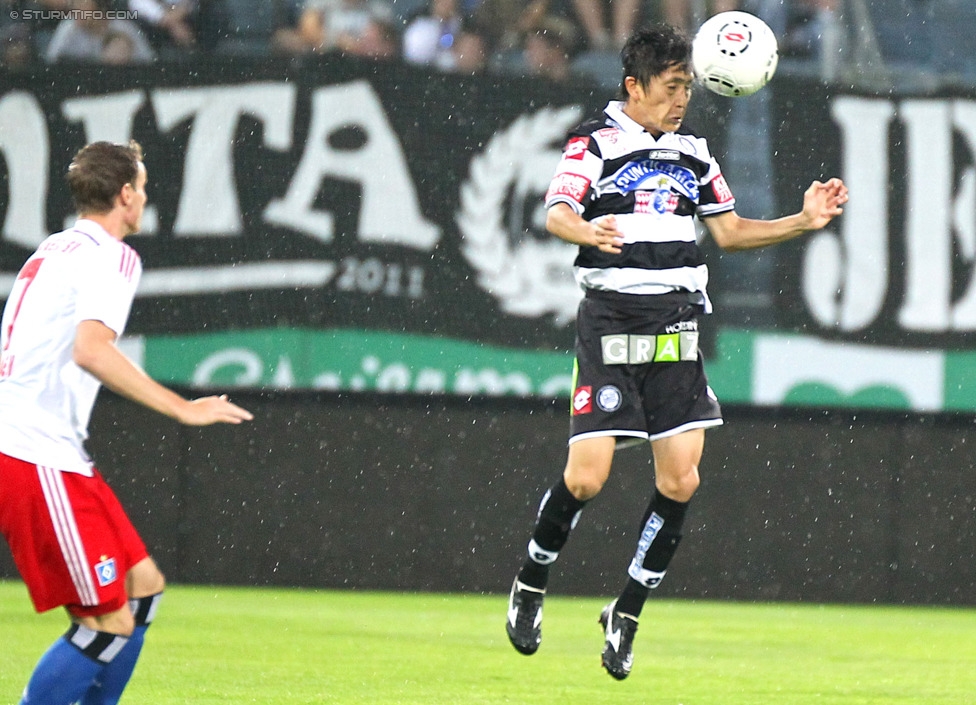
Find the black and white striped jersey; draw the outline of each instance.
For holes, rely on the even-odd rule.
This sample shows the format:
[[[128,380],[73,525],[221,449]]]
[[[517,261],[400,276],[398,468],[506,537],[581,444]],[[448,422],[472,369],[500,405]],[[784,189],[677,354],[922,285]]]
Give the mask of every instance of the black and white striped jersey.
[[[583,288],[652,295],[684,290],[699,294],[707,312],[712,309],[707,295],[708,270],[696,239],[695,216],[703,217],[733,210],[736,202],[704,138],[684,133],[664,133],[657,139],[622,112],[623,102],[611,101],[605,109],[605,119],[586,122],[572,131],[544,201],[547,208],[565,202],[588,221],[612,213],[625,240],[620,254],[609,254],[590,246],[581,246],[575,262],[576,279]]]

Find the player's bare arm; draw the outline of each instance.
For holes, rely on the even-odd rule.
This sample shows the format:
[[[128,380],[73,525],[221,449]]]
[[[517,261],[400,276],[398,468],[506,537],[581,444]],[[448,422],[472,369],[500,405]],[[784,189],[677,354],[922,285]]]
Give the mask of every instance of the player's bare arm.
[[[848,201],[848,190],[840,178],[831,178],[826,182],[814,181],[804,194],[802,210],[795,214],[772,220],[756,220],[741,217],[733,211],[706,218],[704,221],[717,245],[727,252],[759,248],[780,243],[814,230],[822,229],[834,218],[843,213],[843,205]]]
[[[623,241],[621,233],[617,230],[615,217],[611,215],[602,216],[591,221],[587,221],[580,216],[568,205],[564,203],[557,203],[547,210],[546,228],[549,232],[570,243],[578,245],[593,246],[607,253],[618,254]]]
[[[187,425],[199,426],[221,423],[237,424],[254,418],[250,412],[228,401],[227,396],[211,396],[193,400],[188,400],[150,378],[147,374],[124,355],[115,344],[117,336],[113,330],[100,321],[86,320],[78,325],[73,352],[73,359],[80,367],[95,377],[106,387],[127,398]]]

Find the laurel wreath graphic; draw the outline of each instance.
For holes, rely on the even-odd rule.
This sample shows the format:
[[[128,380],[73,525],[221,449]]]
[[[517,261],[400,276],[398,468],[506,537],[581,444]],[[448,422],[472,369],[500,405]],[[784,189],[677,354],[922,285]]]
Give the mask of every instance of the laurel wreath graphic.
[[[575,105],[561,108],[543,108],[532,114],[522,114],[506,129],[495,134],[482,152],[471,160],[468,178],[460,188],[460,208],[455,218],[462,237],[461,253],[477,273],[477,285],[497,299],[505,312],[519,317],[536,318],[552,314],[557,325],[564,325],[574,320],[581,293],[571,275],[576,248],[554,237],[543,240],[531,236],[524,227],[521,232],[512,232],[505,224],[510,208],[513,188],[529,180],[541,199],[555,168],[566,132],[581,119],[582,107]]]

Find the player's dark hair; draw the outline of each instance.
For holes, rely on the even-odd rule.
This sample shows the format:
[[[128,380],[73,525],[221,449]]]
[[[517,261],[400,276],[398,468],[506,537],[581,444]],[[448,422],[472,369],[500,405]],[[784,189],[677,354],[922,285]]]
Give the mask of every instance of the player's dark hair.
[[[674,66],[689,67],[691,59],[691,42],[681,31],[670,25],[660,24],[638,30],[628,39],[621,51],[621,60],[623,71],[621,86],[621,95],[626,98],[627,94],[624,82],[628,76],[632,76],[643,86],[647,86],[653,77]]]
[[[114,208],[115,198],[126,184],[135,185],[139,164],[143,160],[142,147],[133,140],[127,145],[115,144],[103,141],[91,143],[78,151],[68,168],[66,178],[77,213],[106,213]]]

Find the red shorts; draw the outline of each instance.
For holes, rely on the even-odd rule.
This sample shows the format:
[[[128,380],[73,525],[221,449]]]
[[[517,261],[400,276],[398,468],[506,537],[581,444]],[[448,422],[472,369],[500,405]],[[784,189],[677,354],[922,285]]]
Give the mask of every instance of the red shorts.
[[[127,602],[126,575],[131,567],[148,556],[145,546],[114,493],[96,470],[92,477],[31,464],[0,453],[0,530],[8,543],[15,563],[26,585],[36,611],[41,612],[64,605],[76,616],[97,616],[121,609]]]

